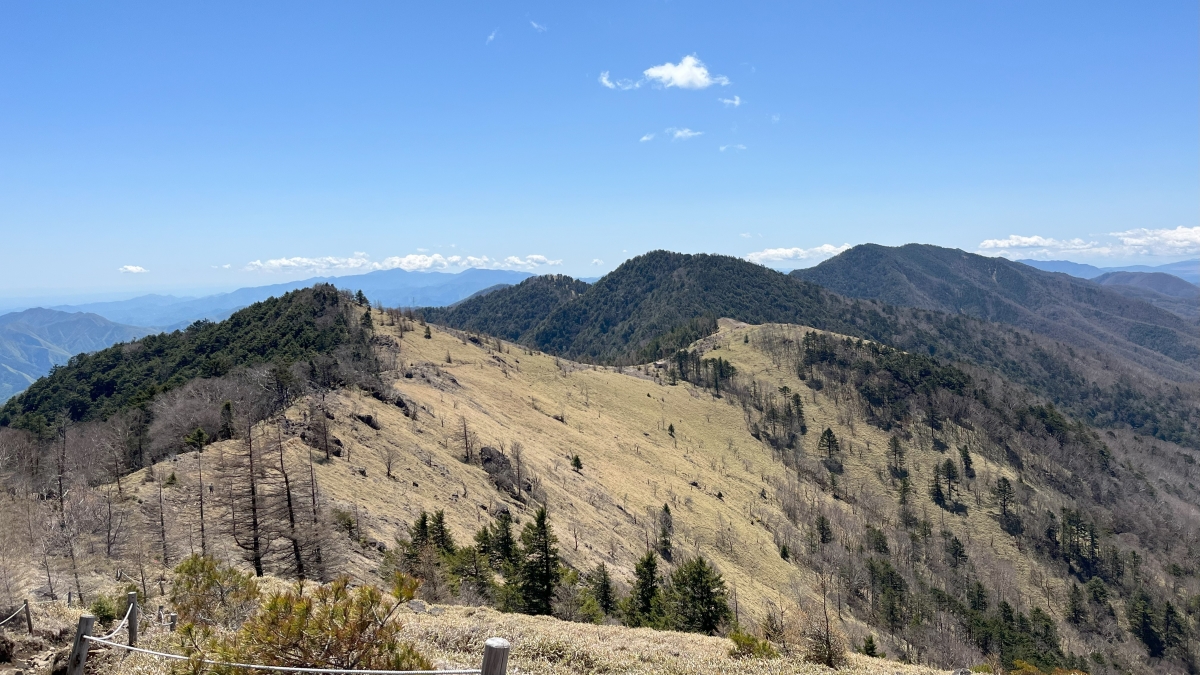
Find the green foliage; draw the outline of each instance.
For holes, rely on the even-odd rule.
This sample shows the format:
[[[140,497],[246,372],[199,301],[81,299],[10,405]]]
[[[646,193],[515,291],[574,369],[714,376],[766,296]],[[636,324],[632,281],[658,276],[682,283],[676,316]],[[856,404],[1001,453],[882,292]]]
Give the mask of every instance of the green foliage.
[[[183,622],[207,626],[235,627],[241,624],[257,606],[260,594],[257,582],[252,575],[240,571],[209,556],[203,556],[192,554],[175,567],[169,600]]]
[[[591,595],[595,600],[600,611],[607,615],[612,615],[617,608],[617,601],[616,594],[609,571],[605,563],[600,562],[587,579]]]
[[[110,625],[117,617],[116,613],[117,609],[115,604],[108,596],[100,595],[93,602],[89,608],[90,613],[96,617],[97,622],[106,627]]]
[[[884,658],[886,654],[878,650],[873,633],[868,635],[864,638],[862,647],[860,651],[863,655],[874,658]]]
[[[515,342],[555,310],[586,292],[589,287],[587,283],[562,275],[543,275],[526,279],[519,284],[490,293],[475,296],[449,307],[423,309],[422,314],[427,320],[474,332],[481,332]]]
[[[628,626],[634,627],[658,625],[662,611],[660,593],[661,580],[658,573],[658,563],[655,551],[648,551],[636,562],[634,583],[629,595],[622,603],[623,622]]]
[[[572,456],[571,461],[571,465],[573,470],[577,472],[582,472],[583,464],[578,454]]]
[[[742,659],[752,658],[763,659],[777,658],[779,655],[770,642],[743,631],[738,627],[729,633],[728,637],[735,644],[729,651],[729,656],[733,658]]]
[[[557,540],[549,524],[545,507],[540,507],[535,514],[533,521],[525,525],[521,534],[521,558],[518,584],[524,613],[536,615],[551,613],[554,588],[559,577],[561,568],[556,546]]]
[[[727,602],[725,583],[722,577],[710,563],[702,557],[697,556],[682,562],[671,574],[671,581],[667,599],[669,627],[675,630],[711,634],[716,633],[719,627],[732,616]]]
[[[62,410],[67,410],[71,419],[78,421],[105,418],[118,411],[147,404],[157,393],[173,389],[195,378],[223,376],[235,367],[279,360],[290,362],[332,352],[350,338],[341,295],[332,285],[318,285],[251,305],[219,323],[203,320],[194,323],[185,330],[148,336],[136,342],[119,344],[99,351],[75,356],[68,363],[31,385],[25,392],[7,402],[0,411],[0,424],[37,430]]]
[[[288,590],[271,594],[261,608],[246,621],[233,637],[209,642],[210,656],[222,660],[268,665],[351,669],[432,670],[432,663],[401,638],[402,625],[395,613],[400,604],[375,586],[365,585],[351,589],[349,577],[342,577],[329,584],[305,587],[302,583]],[[213,672],[231,675],[239,670],[219,667]]]

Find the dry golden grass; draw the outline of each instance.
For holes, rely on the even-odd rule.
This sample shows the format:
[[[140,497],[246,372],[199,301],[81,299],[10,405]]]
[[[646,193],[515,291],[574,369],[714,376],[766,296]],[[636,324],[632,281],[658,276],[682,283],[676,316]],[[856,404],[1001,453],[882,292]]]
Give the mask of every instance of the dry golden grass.
[[[512,643],[508,672],[541,675],[607,673],[613,675],[713,675],[719,673],[754,675],[829,673],[829,668],[806,663],[794,656],[765,659],[735,659],[728,656],[732,644],[728,639],[683,633],[570,623],[551,618],[499,613],[485,608],[446,607],[440,616],[404,612],[404,635],[440,669],[478,668],[485,639],[500,635]],[[116,675],[165,675],[170,672],[167,660],[138,654],[123,656],[115,650],[92,653],[99,671]],[[836,672],[854,675],[935,675],[943,671],[851,654],[848,666]],[[153,649],[178,652],[169,635],[158,632],[145,641]]]
[[[444,509],[455,538],[463,544],[504,505],[521,519],[533,507],[499,492],[478,465],[464,463],[453,435],[464,419],[482,444],[509,449],[515,441],[524,445],[524,471],[537,476],[566,562],[582,570],[604,561],[618,580],[631,579],[634,563],[657,532],[653,516],[668,502],[674,515],[676,553],[702,555],[714,562],[727,581],[740,621],[753,625],[768,600],[788,599],[804,604],[816,598],[814,574],[781,558],[766,523],[784,521],[772,484],[786,481],[790,472],[748,431],[740,406],[684,383],[669,387],[651,366],[619,370],[578,364],[486,339],[476,343],[463,334],[433,326],[430,340],[413,331],[401,338],[397,370],[385,374],[395,392],[421,407],[415,423],[398,408],[350,390],[330,395],[331,432],[342,440],[348,455],[315,466],[322,493],[336,506],[356,512],[368,537],[388,545],[419,512]],[[762,331],[807,331],[796,326],[751,326],[722,319],[719,333],[702,341],[701,347],[734,363],[741,375],[802,392],[810,433],[802,439],[805,450],[813,455],[820,431],[828,426],[849,442],[839,491],[854,498],[853,509],[809,483],[800,483],[805,499],[834,513],[877,522],[895,517],[895,494],[882,472],[888,435],[862,421],[861,414],[823,392],[811,392],[787,366],[775,363],[756,346]],[[1015,585],[1030,586],[1032,577],[1050,578],[1033,570],[996,523],[984,492],[963,496],[971,508],[968,516],[951,516],[929,505],[922,516],[962,537],[973,560],[986,559]],[[194,457],[187,454],[156,470],[178,472],[173,528],[191,531],[194,549],[195,515],[184,494],[192,489]],[[653,642],[716,645],[707,638],[567,625],[554,630]],[[918,439],[909,446],[917,504],[929,504],[923,495],[932,463],[946,457]],[[359,551],[348,556],[339,569],[364,581],[376,581],[377,554]],[[286,440],[290,461],[298,469],[319,454],[294,437]],[[540,625],[542,621],[478,611],[477,615],[511,628]],[[980,485],[1008,470],[975,456]],[[870,629],[846,615],[845,630],[856,643]],[[398,454],[391,481],[386,477],[383,457],[389,446]],[[222,558],[233,560],[237,553],[225,540],[209,544]],[[1055,614],[1063,591],[1050,584],[1045,601]],[[972,432],[952,427],[940,435],[969,443]],[[139,482],[130,480],[147,503],[154,499],[154,485]],[[371,414],[382,426],[376,431],[353,416]],[[398,335],[378,317],[375,323],[380,334]],[[303,420],[303,404],[288,412],[294,422]],[[569,460],[578,453],[584,470],[572,471]],[[432,618],[416,617],[412,629],[423,629]],[[216,453],[237,450],[226,443],[212,446]],[[457,631],[470,632],[470,622],[464,617]],[[453,610],[450,616],[463,618],[469,610]]]

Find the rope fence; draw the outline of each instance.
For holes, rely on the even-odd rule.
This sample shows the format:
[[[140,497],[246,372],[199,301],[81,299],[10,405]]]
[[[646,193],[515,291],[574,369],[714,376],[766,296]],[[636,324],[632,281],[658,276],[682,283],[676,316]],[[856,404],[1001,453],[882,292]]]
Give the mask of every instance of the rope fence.
[[[476,669],[409,671],[326,668],[269,665],[216,661],[151,650],[136,646],[138,614],[136,595],[131,593],[130,604],[125,617],[117,627],[107,635],[95,636],[91,634],[97,617],[86,613],[80,617],[75,639],[67,666],[67,675],[84,675],[90,645],[95,644],[170,660],[198,663],[211,666],[270,672],[326,674],[331,675],[506,675],[510,646],[509,641],[496,637],[490,638],[485,642],[481,667]],[[129,644],[123,644],[110,640],[126,626],[129,631]],[[172,614],[168,625],[173,630],[176,616]],[[160,623],[152,619],[151,623]]]
[[[23,613],[26,619],[26,624],[28,632],[31,636],[33,633],[33,628],[32,615],[30,609],[30,602],[26,599],[20,608],[19,608],[11,615],[2,621],[0,621],[0,627],[6,624]]]

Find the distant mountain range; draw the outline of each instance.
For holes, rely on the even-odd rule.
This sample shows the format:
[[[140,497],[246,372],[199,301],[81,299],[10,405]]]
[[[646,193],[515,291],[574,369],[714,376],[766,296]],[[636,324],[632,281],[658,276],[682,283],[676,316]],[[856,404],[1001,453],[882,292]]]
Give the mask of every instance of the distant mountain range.
[[[1133,266],[1100,268],[1091,265],[1060,260],[1052,261],[1043,261],[1026,259],[1016,261],[1041,270],[1052,272],[1059,272],[1086,279],[1094,279],[1107,273],[1114,272],[1129,272],[1162,273],[1174,275],[1192,284],[1200,284],[1200,258],[1157,266],[1137,265]]]
[[[144,335],[181,329],[200,319],[222,321],[238,310],[271,297],[278,297],[289,291],[325,282],[350,291],[362,290],[369,300],[389,306],[443,306],[518,283],[533,275],[526,272],[499,270],[471,269],[456,274],[412,272],[396,269],[339,277],[322,277],[265,286],[245,288],[231,292],[196,298],[151,294],[127,300],[29,309],[0,315],[0,402],[20,392],[55,366],[65,364],[73,355],[98,350],[119,342],[138,339]]]
[[[134,340],[156,331],[147,328],[118,324],[96,314],[64,312],[40,308],[0,315],[0,402],[22,391],[39,378],[49,373],[53,367],[66,364],[73,355],[102,349],[119,342]]]
[[[1049,273],[1022,263],[996,257],[986,257],[959,250],[919,244],[891,247],[869,244],[857,246],[814,267],[792,272],[792,276],[817,284],[845,296],[878,300],[894,305],[966,315],[990,321],[1014,325],[1078,347],[1120,352],[1125,358],[1172,377],[1180,376],[1179,365],[1186,364],[1193,377],[1200,372],[1200,344],[1194,323],[1113,287],[1061,273]],[[1141,278],[1129,275],[1118,279]],[[1147,288],[1143,292],[1158,293]]]
[[[395,269],[337,277],[318,277],[272,285],[243,288],[230,292],[196,298],[159,295],[146,295],[127,300],[70,305],[59,305],[51,308],[59,311],[93,313],[119,323],[168,331],[182,328],[199,319],[222,320],[240,308],[290,291],[320,283],[329,283],[346,290],[355,291],[362,290],[372,302],[380,302],[386,306],[444,306],[460,301],[486,288],[518,283],[533,275],[527,272],[503,270],[469,269],[459,273],[413,272]]]

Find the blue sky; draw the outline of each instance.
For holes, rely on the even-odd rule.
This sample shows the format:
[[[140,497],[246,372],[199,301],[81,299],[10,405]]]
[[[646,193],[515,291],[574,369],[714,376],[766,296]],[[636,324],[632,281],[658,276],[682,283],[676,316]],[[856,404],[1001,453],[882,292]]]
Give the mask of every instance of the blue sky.
[[[390,267],[455,271],[472,264],[595,277],[635,254],[658,248],[739,255],[782,269],[811,265],[845,244],[924,242],[1013,257],[1064,258],[1104,265],[1168,262],[1200,253],[1200,76],[1196,2],[890,2],[684,3],[5,3],[0,6],[0,295],[218,289]]]

